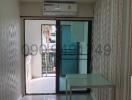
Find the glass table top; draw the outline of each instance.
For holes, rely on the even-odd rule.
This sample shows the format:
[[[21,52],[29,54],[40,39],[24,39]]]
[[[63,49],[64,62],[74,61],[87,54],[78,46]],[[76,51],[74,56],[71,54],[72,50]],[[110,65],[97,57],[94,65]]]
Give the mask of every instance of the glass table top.
[[[67,76],[66,74],[66,78],[69,86],[76,87],[101,87],[110,86],[114,86],[112,82],[108,80],[107,80],[104,78],[99,74],[68,74]]]

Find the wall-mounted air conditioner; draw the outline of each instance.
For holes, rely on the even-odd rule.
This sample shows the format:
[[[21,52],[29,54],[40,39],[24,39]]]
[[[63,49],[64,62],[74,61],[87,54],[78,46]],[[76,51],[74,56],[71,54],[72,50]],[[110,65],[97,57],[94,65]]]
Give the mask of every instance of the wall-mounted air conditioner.
[[[77,3],[73,2],[75,3],[70,3],[64,2],[66,3],[60,2],[56,3],[58,2],[44,2],[43,13],[44,16],[77,16],[78,12],[78,7]]]

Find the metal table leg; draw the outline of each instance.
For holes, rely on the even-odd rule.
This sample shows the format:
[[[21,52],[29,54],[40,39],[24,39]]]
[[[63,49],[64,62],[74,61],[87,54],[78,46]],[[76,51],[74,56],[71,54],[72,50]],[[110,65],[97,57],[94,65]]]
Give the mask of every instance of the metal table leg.
[[[70,86],[70,100],[72,100],[72,88]]]
[[[67,81],[67,77],[66,79],[66,100],[68,100],[68,90]]]

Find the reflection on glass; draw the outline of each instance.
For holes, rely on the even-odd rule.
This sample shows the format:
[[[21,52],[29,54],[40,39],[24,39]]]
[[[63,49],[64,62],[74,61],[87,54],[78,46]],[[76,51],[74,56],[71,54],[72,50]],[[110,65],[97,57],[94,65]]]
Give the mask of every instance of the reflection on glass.
[[[60,84],[59,89],[61,91],[65,91],[66,89],[66,85],[65,87],[66,82],[65,77],[66,74],[86,74],[87,72],[87,52],[88,36],[88,21],[61,21],[60,32],[61,30],[61,35],[60,39],[61,47],[60,46],[61,51],[60,68],[60,75],[59,80]]]

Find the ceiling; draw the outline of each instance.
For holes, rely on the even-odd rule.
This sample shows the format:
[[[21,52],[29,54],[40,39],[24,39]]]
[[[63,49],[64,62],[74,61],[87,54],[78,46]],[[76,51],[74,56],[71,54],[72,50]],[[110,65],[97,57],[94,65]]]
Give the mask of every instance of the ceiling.
[[[81,3],[93,3],[97,0],[45,0],[48,1],[73,1]],[[19,1],[26,2],[42,2],[44,0],[21,0]]]

